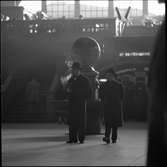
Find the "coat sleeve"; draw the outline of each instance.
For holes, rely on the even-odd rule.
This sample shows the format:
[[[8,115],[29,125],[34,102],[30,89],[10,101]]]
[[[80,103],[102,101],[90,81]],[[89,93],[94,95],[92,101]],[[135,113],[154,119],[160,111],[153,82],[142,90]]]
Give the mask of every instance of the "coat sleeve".
[[[84,85],[83,86],[83,90],[82,88],[83,92],[82,92],[84,95],[86,100],[87,99],[91,98],[92,93],[92,89],[88,79],[85,79]]]
[[[65,88],[65,94],[66,98],[70,98],[72,89],[71,85],[72,87],[71,83],[72,85],[72,79],[70,78]]]
[[[122,84],[120,84],[120,96],[121,102],[124,98],[124,88]]]
[[[101,83],[99,90],[99,97],[102,101],[103,100],[105,95],[105,91],[104,86],[106,85],[102,84]]]

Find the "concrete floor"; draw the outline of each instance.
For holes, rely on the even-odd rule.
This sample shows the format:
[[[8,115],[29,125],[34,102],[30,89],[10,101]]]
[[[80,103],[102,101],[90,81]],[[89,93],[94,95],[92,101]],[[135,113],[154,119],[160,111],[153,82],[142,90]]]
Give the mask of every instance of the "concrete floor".
[[[118,142],[115,144],[106,145],[102,140],[103,134],[97,135],[90,135],[86,136],[85,144],[67,144],[64,142],[68,139],[67,132],[68,134],[68,129],[67,125],[51,124],[10,124],[2,125],[1,137],[2,147],[2,166],[37,166],[59,166],[64,165],[73,166],[80,165],[85,166],[89,165],[90,166],[98,165],[105,166],[144,166],[145,164],[147,145],[147,124],[141,123],[125,123],[124,127],[119,129],[119,135]],[[101,132],[105,132],[103,126]]]

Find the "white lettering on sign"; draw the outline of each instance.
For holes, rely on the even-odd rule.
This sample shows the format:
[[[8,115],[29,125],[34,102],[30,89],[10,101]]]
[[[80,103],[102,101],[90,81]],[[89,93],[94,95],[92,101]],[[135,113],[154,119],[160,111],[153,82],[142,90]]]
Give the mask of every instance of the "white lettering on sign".
[[[119,56],[121,57],[126,56],[124,57],[135,56],[150,56],[151,55],[150,52],[123,52],[119,53]]]

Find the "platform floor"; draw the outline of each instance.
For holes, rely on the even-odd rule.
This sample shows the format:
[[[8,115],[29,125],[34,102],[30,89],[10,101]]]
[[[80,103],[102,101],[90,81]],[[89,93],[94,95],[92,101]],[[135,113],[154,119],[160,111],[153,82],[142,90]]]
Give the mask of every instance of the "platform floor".
[[[52,124],[6,124],[1,126],[1,138],[2,165],[5,166],[59,166],[63,165],[70,166],[88,166],[86,165],[93,166],[97,165],[106,166],[143,166],[145,165],[147,145],[147,123],[136,123],[128,122],[130,123],[125,123],[124,127],[119,129],[119,135],[118,142],[115,144],[106,145],[102,140],[103,134],[95,135],[90,135],[86,136],[85,144],[66,144],[65,142],[68,138],[68,125]],[[101,132],[105,132],[103,126]]]

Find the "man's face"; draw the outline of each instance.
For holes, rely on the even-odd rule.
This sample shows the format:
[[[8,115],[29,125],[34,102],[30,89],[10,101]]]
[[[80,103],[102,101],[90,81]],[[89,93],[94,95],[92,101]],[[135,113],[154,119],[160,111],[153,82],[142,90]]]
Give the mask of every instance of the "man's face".
[[[76,68],[74,68],[72,69],[72,73],[74,76],[78,76],[80,72],[80,70]]]

